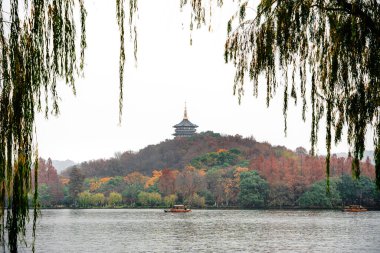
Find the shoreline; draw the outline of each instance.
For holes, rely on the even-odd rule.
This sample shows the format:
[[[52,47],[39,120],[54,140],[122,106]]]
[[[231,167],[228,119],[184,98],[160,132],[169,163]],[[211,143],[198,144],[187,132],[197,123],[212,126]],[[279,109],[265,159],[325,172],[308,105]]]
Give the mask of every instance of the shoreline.
[[[342,211],[343,208],[248,208],[228,207],[208,207],[204,208],[189,208],[192,210],[247,210],[252,210],[273,211]],[[40,208],[37,210],[61,210],[59,209],[66,210],[64,209],[73,210],[92,210],[90,209],[96,210],[119,209],[154,209],[163,210],[169,208],[167,207],[43,207],[45,208]],[[380,209],[368,208],[368,211],[380,211]],[[31,207],[30,210],[34,210]]]

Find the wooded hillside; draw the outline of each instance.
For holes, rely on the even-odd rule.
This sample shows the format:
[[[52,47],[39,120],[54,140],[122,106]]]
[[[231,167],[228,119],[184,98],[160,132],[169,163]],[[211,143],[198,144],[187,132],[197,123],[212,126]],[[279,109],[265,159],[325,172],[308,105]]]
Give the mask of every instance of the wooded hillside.
[[[292,152],[284,147],[279,146],[275,147],[267,143],[258,143],[253,137],[249,138],[244,138],[240,135],[230,136],[221,135],[210,131],[194,135],[193,137],[187,138],[166,140],[156,145],[150,145],[137,152],[128,151],[121,154],[116,157],[109,159],[100,159],[81,163],[79,166],[83,174],[88,177],[124,176],[131,172],[136,171],[150,176],[153,170],[160,170],[166,168],[181,169],[195,158],[207,153],[216,151],[220,149],[238,149],[244,159],[249,160],[258,156],[268,157],[272,155],[281,156],[288,153],[291,154]],[[70,168],[61,174],[65,176],[69,176]]]
[[[260,143],[251,138],[244,138],[240,136],[224,136],[211,132],[206,132],[187,138],[168,140],[156,145],[151,145],[135,153],[126,152],[108,160],[101,159],[83,163],[65,172],[61,177],[62,188],[66,193],[64,198],[57,202],[67,206],[96,207],[111,206],[170,206],[176,203],[184,203],[196,207],[288,208],[337,208],[345,204],[363,204],[370,208],[380,208],[380,195],[374,188],[375,169],[369,158],[360,164],[362,174],[360,180],[355,180],[351,177],[352,159],[332,155],[330,162],[331,181],[330,194],[326,194],[325,156],[310,156],[305,148],[299,147],[294,151],[278,146],[273,146],[267,143]],[[40,200],[47,206],[54,206],[54,192],[48,190],[52,187],[47,184],[46,195],[41,191]]]

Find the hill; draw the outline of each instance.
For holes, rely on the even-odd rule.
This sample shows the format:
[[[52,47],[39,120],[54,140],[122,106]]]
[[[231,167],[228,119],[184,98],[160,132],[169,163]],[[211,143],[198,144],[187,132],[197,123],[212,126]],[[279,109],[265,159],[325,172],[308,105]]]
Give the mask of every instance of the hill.
[[[53,165],[57,171],[59,173],[67,168],[68,168],[76,164],[74,161],[70,160],[66,159],[68,160],[63,161],[57,160],[52,160],[52,163]]]
[[[165,168],[182,169],[185,165],[190,163],[194,159],[202,155],[222,149],[238,149],[242,158],[248,161],[255,157],[259,156],[268,157],[272,155],[281,156],[285,154],[292,155],[291,151],[282,146],[273,146],[267,143],[259,143],[253,137],[245,138],[239,135],[232,136],[228,135],[222,135],[209,131],[197,134],[189,138],[184,138],[167,140],[155,145],[150,145],[137,152],[128,151],[121,154],[116,157],[109,159],[102,159],[85,162],[78,165],[81,169],[82,173],[87,177],[124,176],[132,172],[139,172],[145,175],[151,175],[152,171],[157,169],[160,170]],[[68,177],[70,168],[61,174]]]
[[[156,145],[151,145],[137,152],[125,152],[107,160],[102,159],[81,163],[76,170],[66,170],[61,178],[62,189],[65,195],[62,199],[55,198],[51,202],[46,201],[45,206],[54,206],[54,203],[75,204],[73,200],[77,198],[79,205],[83,207],[113,206],[117,203],[130,207],[141,206],[156,206],[160,205],[171,206],[175,203],[184,203],[196,207],[213,206],[255,208],[259,207],[280,208],[337,208],[347,204],[362,204],[367,207],[376,208],[380,207],[380,196],[375,191],[375,169],[369,160],[361,164],[361,177],[357,181],[351,177],[352,159],[332,155],[330,162],[330,181],[326,181],[326,165],[324,156],[310,156],[303,147],[298,147],[294,152],[281,146],[273,146],[267,143],[260,143],[251,138],[244,138],[238,135],[232,136],[225,136],[211,132],[205,132],[186,138],[166,140]],[[40,171],[39,178],[46,181],[45,194],[40,195],[46,200],[60,192],[50,192],[57,184],[51,181],[51,167],[48,160],[46,165],[47,169],[45,174]],[[330,189],[330,194],[326,196],[326,189]],[[81,192],[77,195],[69,193]]]

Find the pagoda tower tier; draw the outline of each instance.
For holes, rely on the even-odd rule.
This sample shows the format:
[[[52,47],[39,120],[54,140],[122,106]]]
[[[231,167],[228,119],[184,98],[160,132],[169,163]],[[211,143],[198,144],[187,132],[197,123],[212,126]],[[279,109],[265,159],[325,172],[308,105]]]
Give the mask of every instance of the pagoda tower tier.
[[[175,133],[173,135],[177,137],[190,137],[196,133],[196,129],[198,126],[192,123],[188,120],[186,103],[185,102],[185,107],[183,120],[179,123],[172,127],[176,128],[175,129]]]

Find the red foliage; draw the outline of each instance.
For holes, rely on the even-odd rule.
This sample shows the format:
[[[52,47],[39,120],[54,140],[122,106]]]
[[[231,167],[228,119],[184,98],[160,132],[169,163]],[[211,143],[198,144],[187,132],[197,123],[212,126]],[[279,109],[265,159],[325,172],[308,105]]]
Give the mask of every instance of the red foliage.
[[[158,182],[158,187],[161,193],[162,193],[165,195],[170,195],[174,193],[175,193],[175,183],[177,176],[179,173],[179,171],[177,170],[164,169],[160,172],[162,172],[162,174]]]
[[[57,171],[52,164],[52,162],[50,158],[46,161],[40,157],[39,161],[38,170],[38,176],[37,180],[39,185],[43,184],[47,184],[52,200],[53,203],[58,203],[62,198],[63,200],[63,185],[57,173]],[[31,174],[34,175],[34,172]],[[33,177],[33,181],[34,183],[34,179]]]
[[[302,154],[291,156],[275,156],[273,153],[266,157],[261,155],[251,160],[249,168],[252,170],[256,170],[268,181],[270,185],[285,185],[290,188],[294,188],[300,185],[304,185],[305,188],[316,182],[326,178],[326,173],[325,156],[312,156],[300,153]],[[346,158],[339,158],[335,155],[331,156],[330,169],[330,177],[335,177],[340,176],[343,174],[351,174],[351,168],[352,160],[350,157]],[[375,176],[374,166],[371,164],[369,158],[365,163],[361,163],[361,168],[362,174],[373,179]]]

